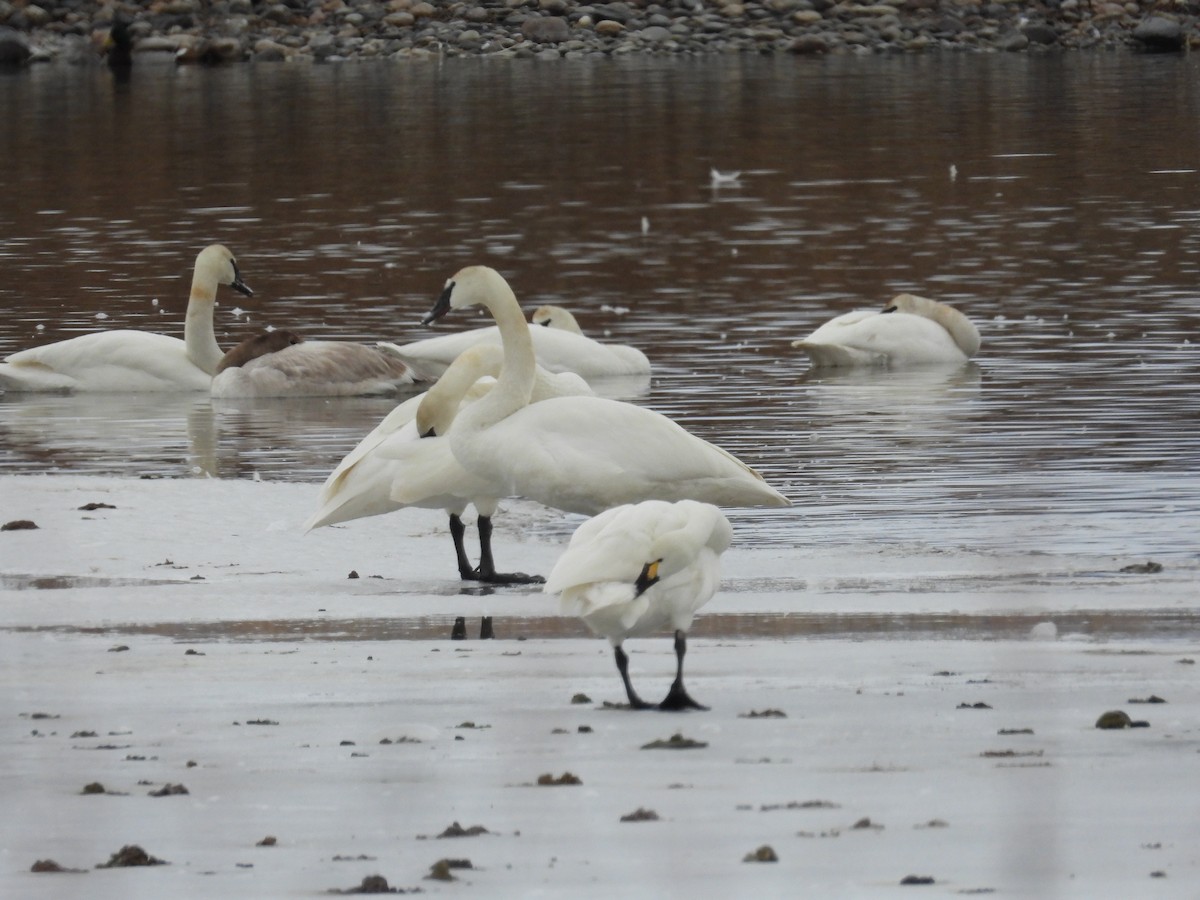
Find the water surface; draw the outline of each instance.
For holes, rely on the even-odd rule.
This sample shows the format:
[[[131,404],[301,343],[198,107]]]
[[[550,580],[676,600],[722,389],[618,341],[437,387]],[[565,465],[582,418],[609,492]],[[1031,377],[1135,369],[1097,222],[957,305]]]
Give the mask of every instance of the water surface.
[[[149,328],[179,334],[194,253],[216,239],[234,248],[255,298],[223,297],[217,332],[228,345],[263,325],[287,326],[312,337],[402,341],[426,334],[414,324],[458,266],[484,261],[504,272],[527,307],[551,301],[571,307],[592,335],[643,347],[656,367],[650,384],[610,390],[668,414],[748,461],[797,503],[792,510],[739,513],[739,540],[751,545],[918,543],[951,549],[1082,552],[1163,558],[1194,567],[1200,526],[1198,332],[1200,80],[1190,57],[1071,56],[664,60],[553,64],[475,59],[407,64],[140,71],[120,85],[105,71],[47,66],[0,78],[0,157],[8,180],[0,220],[0,354],[99,328]],[[0,396],[0,471],[319,480],[393,405],[391,400],[218,402],[196,397],[22,397]],[[834,314],[882,302],[904,290],[959,304],[981,327],[979,360],[958,369],[812,375],[788,344]],[[712,188],[709,168],[743,171],[739,186]],[[459,315],[446,329],[484,324]]]

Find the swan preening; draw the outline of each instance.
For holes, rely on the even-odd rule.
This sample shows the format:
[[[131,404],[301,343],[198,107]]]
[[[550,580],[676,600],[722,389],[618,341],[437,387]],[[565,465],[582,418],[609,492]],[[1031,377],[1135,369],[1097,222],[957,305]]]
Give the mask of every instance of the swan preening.
[[[625,638],[647,635],[668,628],[672,630],[677,661],[676,678],[659,708],[668,710],[705,709],[688,695],[683,683],[683,663],[686,650],[686,634],[697,611],[714,595],[719,583],[719,557],[731,543],[732,529],[726,517],[713,505],[687,500],[670,503],[652,500],[610,509],[580,525],[548,577],[543,591],[560,594],[563,614],[580,616],[593,632],[608,639],[632,709],[650,708],[633,689],[628,670],[628,659],[622,647]]]
[[[253,293],[241,279],[234,255],[226,247],[214,243],[200,252],[196,258],[182,340],[153,332],[118,330],[89,334],[12,354],[0,366],[0,388],[14,392],[43,391],[140,392],[208,391],[216,368],[223,356],[214,334],[213,315],[218,285],[227,285],[248,296]]]
[[[482,344],[464,351],[430,390],[399,405],[339,463],[323,485],[317,511],[305,524],[306,530],[410,507],[443,509],[447,512],[461,579],[498,583],[541,581],[541,577],[496,572],[491,547],[492,518],[504,493],[483,479],[464,470],[451,451],[446,434],[459,410],[486,394],[503,364],[503,351],[499,345]],[[554,375],[539,369],[531,395],[531,403],[550,397],[591,393],[583,379],[570,374]],[[465,528],[461,516],[469,504],[478,512],[480,559],[478,566],[471,565],[463,543]]]
[[[569,311],[561,307],[546,305],[535,310],[532,318],[535,325],[546,326],[533,329],[532,341],[537,363],[551,373],[573,372],[586,379],[630,375],[648,375],[651,370],[650,363],[642,351],[630,346],[599,342],[584,335],[575,318]],[[500,344],[503,338],[496,325],[412,342],[402,345],[381,342],[381,347],[417,369],[435,376],[445,369],[463,350],[481,343]]]
[[[883,366],[900,367],[927,364],[964,362],[978,351],[981,338],[976,327],[963,313],[948,305],[910,294],[902,294],[895,297],[882,311],[860,310],[838,316],[821,326],[805,339],[792,342],[793,347],[803,350],[809,357],[814,368]]]
[[[432,322],[452,310],[481,304],[493,314],[503,339],[504,365],[495,387],[484,397],[459,413],[448,435],[452,452],[465,469],[495,485],[503,496],[522,496],[553,508],[591,515],[622,504],[650,499],[668,500],[693,499],[724,506],[788,506],[789,500],[766,483],[759,474],[727,452],[695,436],[661,414],[634,405],[593,396],[549,399],[530,405],[536,369],[532,334],[551,332],[528,327],[510,286],[496,271],[485,266],[469,266],[450,279],[437,303],[423,321]]]

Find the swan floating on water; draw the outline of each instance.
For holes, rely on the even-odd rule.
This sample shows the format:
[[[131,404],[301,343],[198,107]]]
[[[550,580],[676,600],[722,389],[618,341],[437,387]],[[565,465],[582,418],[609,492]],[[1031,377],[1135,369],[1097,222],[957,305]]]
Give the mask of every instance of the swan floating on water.
[[[533,315],[533,323],[544,327],[533,329],[533,346],[538,364],[551,373],[573,372],[586,379],[614,376],[647,375],[652,370],[649,361],[643,352],[631,346],[599,342],[584,335],[574,316],[562,307],[546,305],[538,308]],[[468,331],[425,339],[402,345],[381,342],[381,347],[419,370],[437,376],[465,349],[480,343],[501,344],[501,332],[495,325]]]
[[[88,334],[12,354],[0,366],[0,388],[14,392],[143,392],[208,391],[216,368],[224,355],[215,338],[213,317],[218,285],[227,285],[249,297],[253,293],[242,280],[233,254],[225,247],[216,243],[201,251],[196,258],[182,339],[151,332],[124,329]]]
[[[399,387],[429,380],[427,376],[402,360],[373,346],[348,341],[302,340],[283,344],[272,352],[269,335],[260,335],[262,344],[255,348],[258,352],[238,365],[228,365],[213,377],[210,391],[215,398],[289,397],[340,397],[386,395],[394,394]]]
[[[882,311],[858,310],[838,316],[821,326],[805,339],[791,342],[793,347],[803,350],[809,357],[814,368],[885,366],[898,367],[927,364],[964,362],[978,351],[981,337],[975,325],[962,313],[949,305],[910,294],[902,294],[895,297]]]
[[[593,632],[608,639],[613,647],[615,660],[632,709],[650,708],[633,689],[623,646],[625,638],[643,636],[668,628],[673,630],[677,665],[675,681],[658,708],[666,710],[706,709],[689,696],[683,685],[683,663],[686,650],[686,634],[697,611],[712,598],[719,585],[719,557],[731,543],[732,529],[726,517],[713,505],[687,500],[670,503],[652,500],[611,509],[581,524],[549,575],[543,591],[560,594],[563,614],[580,616]]]
[[[527,326],[516,298],[504,278],[487,266],[469,266],[449,279],[439,300],[423,321],[429,324],[452,310],[482,304],[492,313],[502,336],[505,363],[493,390],[459,414],[448,433],[451,449],[463,468],[497,486],[504,495],[521,496],[560,510],[591,515],[612,507],[648,499],[668,500],[693,499],[725,506],[789,506],[790,501],[764,481],[758,473],[727,452],[689,433],[667,416],[631,404],[593,396],[549,399],[530,405],[536,367],[532,334],[552,332]]]
[[[408,507],[443,509],[447,512],[461,579],[495,583],[526,583],[543,580],[538,576],[496,572],[491,545],[492,519],[505,492],[463,469],[451,451],[446,434],[459,411],[490,391],[504,360],[501,346],[483,343],[462,353],[429,391],[401,403],[341,461],[325,481],[318,499],[319,508],[305,524],[305,531],[358,518],[380,515]],[[584,380],[572,374],[551,374],[539,369],[531,395],[531,403],[551,397],[591,394]],[[461,518],[468,504],[477,510],[481,561],[472,567],[463,543],[465,528]]]

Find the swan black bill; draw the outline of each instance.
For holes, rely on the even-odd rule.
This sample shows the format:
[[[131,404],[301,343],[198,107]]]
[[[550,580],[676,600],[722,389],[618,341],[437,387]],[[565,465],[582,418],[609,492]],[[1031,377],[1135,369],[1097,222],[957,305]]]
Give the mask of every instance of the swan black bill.
[[[246,296],[253,296],[253,291],[242,279],[236,263],[233,263],[234,274],[234,278],[230,286],[238,292]]]
[[[450,309],[450,298],[455,286],[454,282],[450,281],[446,286],[433,307],[421,320],[422,325],[427,326],[444,316]]]

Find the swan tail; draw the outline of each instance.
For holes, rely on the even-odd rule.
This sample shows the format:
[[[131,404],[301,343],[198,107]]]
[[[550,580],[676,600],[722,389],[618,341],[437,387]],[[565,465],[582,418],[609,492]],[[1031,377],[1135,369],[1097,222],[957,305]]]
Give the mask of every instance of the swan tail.
[[[27,392],[54,392],[65,393],[73,391],[78,384],[73,377],[61,374],[46,366],[39,364],[18,364],[6,362],[0,364],[0,390],[16,393]]]

